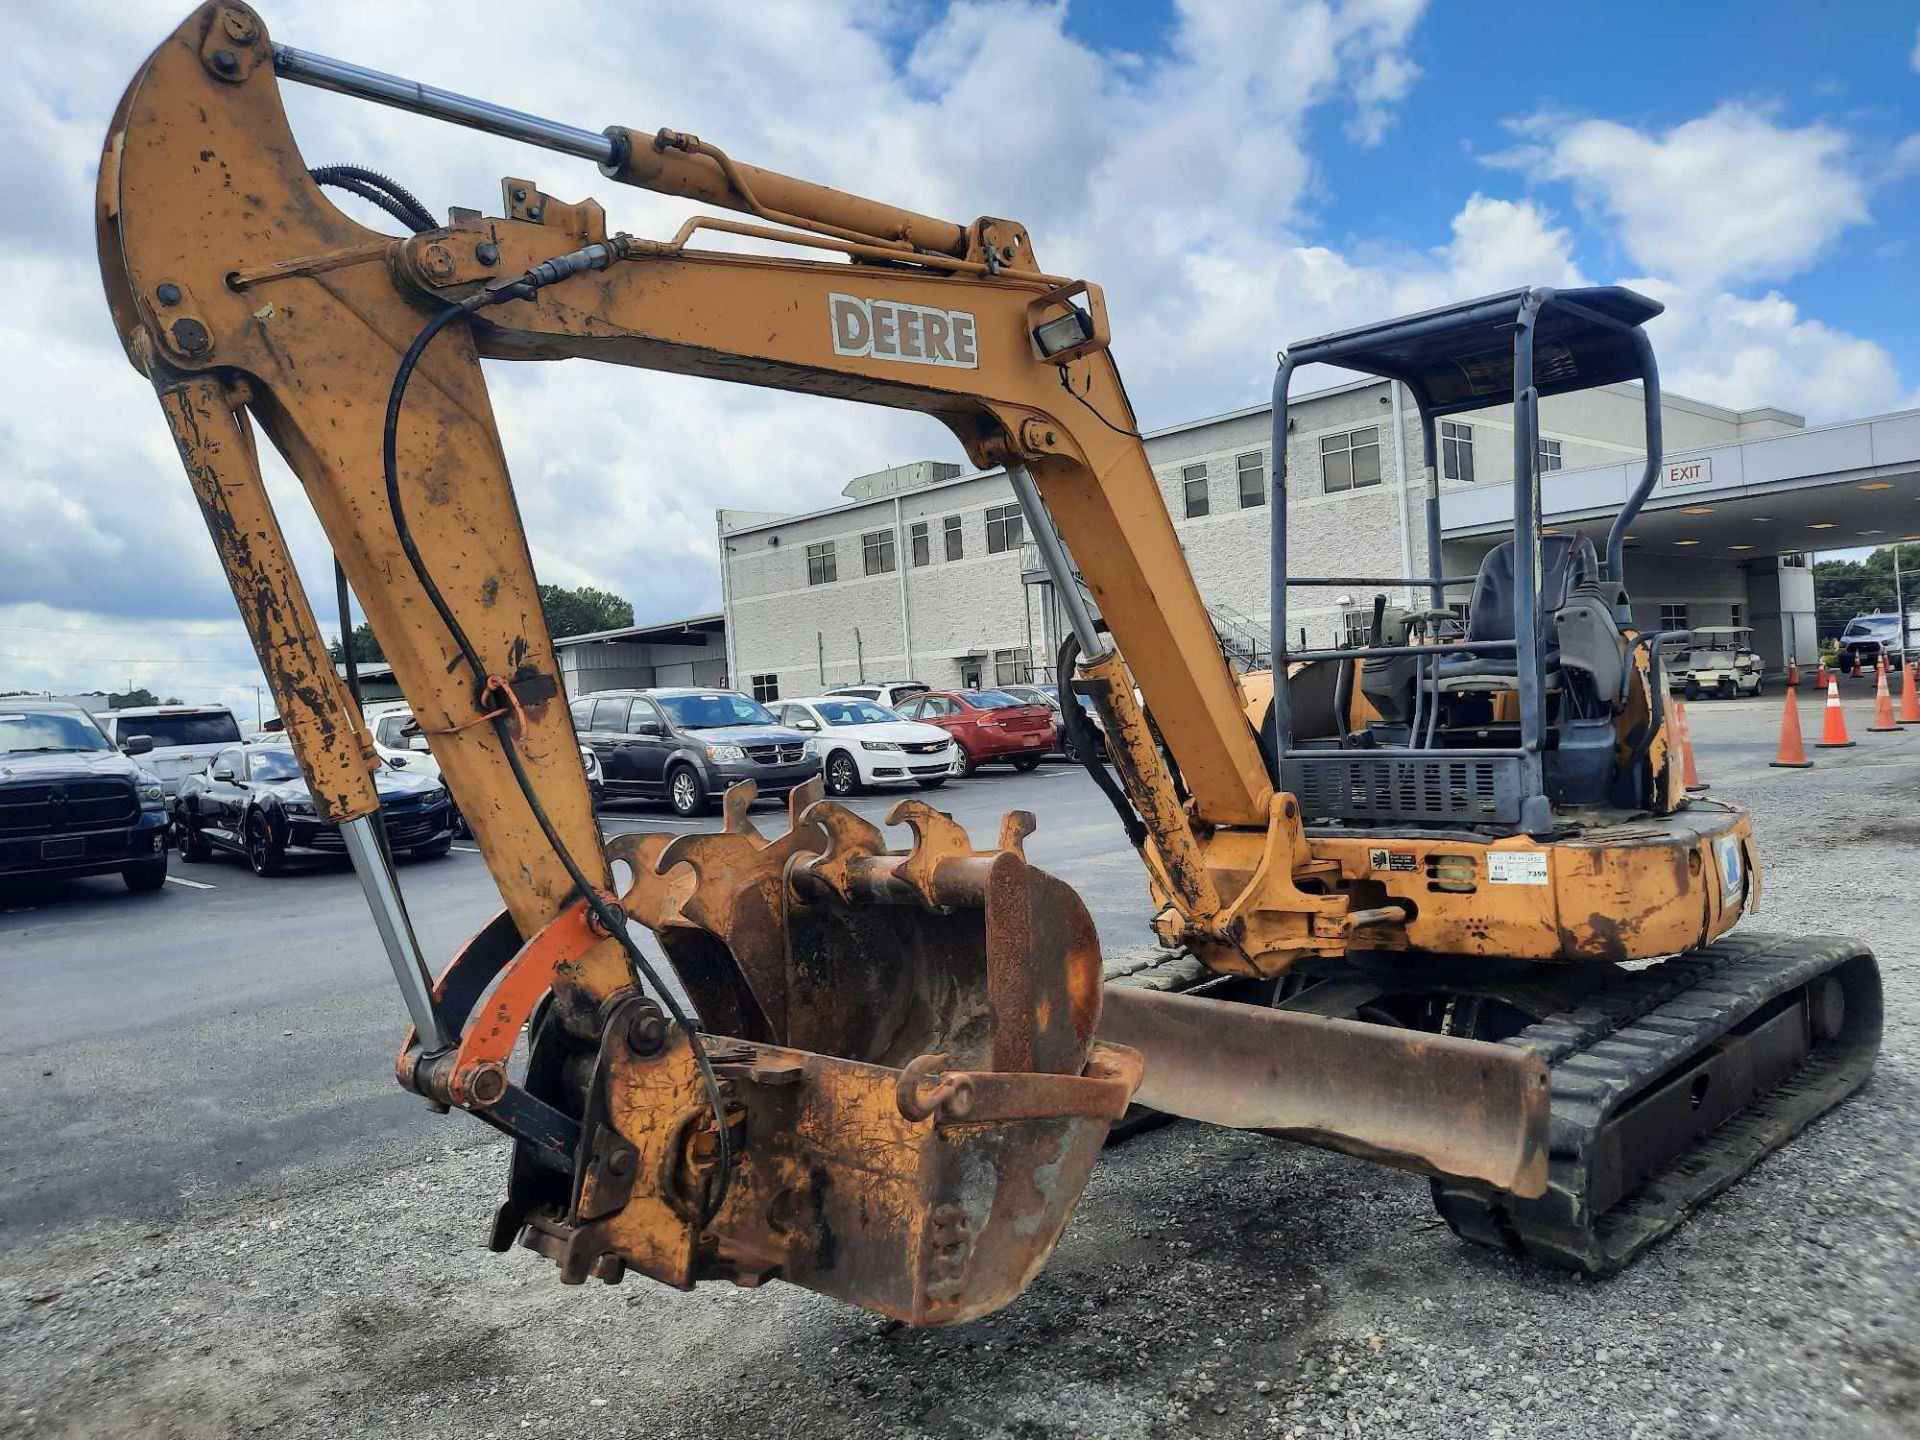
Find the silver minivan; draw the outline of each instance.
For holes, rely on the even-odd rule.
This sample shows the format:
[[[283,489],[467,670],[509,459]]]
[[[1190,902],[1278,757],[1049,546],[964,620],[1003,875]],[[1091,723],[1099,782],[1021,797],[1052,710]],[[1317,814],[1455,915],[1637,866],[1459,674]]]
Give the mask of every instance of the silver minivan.
[[[98,712],[93,717],[116,747],[123,748],[127,740],[143,736],[152,740],[152,750],[141,757],[141,765],[161,781],[169,816],[175,812],[180,786],[187,776],[202,771],[222,748],[242,743],[242,733],[231,710],[221,706],[148,706]]]

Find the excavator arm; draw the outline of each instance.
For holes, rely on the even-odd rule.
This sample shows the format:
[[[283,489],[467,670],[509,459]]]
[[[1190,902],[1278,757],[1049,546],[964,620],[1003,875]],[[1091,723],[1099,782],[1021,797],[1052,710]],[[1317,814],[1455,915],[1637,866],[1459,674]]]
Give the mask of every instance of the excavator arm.
[[[740,164],[694,136],[576,131],[275,45],[251,8],[216,0],[192,14],[136,75],[113,119],[101,167],[97,232],[108,299],[132,363],[151,380],[321,813],[339,823],[414,1023],[397,1062],[402,1085],[495,1124],[518,1142],[494,1241],[549,1253],[570,1282],[638,1270],[668,1283],[785,1278],[920,1324],[955,1323],[1015,1297],[1052,1250],[1107,1131],[1141,1082],[1140,1049],[1099,1039],[1103,977],[1091,920],[1075,892],[1024,859],[1032,817],[1014,811],[984,849],[929,805],[903,801],[888,818],[913,834],[907,851],[812,787],[793,794],[786,834],[766,837],[749,817],[751,786],[730,794],[718,834],[600,838],[480,362],[577,357],[923,412],[947,426],[979,466],[1005,466],[1066,597],[1127,808],[1138,815],[1161,935],[1226,974],[1267,975],[1414,920],[1341,856],[1317,853],[1271,769],[1182,555],[1113,360],[1099,288],[1042,270],[1025,229],[1004,219],[949,223]],[[1544,1071],[1521,1050],[1237,1006],[1234,1043],[1274,1057],[1224,1121],[1283,1130],[1412,1168],[1528,1190],[1544,1183]],[[608,233],[601,208],[507,179],[501,215],[455,210],[451,221],[399,239],[361,226],[330,203],[300,157],[281,105],[280,77],[324,85],[596,157],[609,177],[743,212],[751,219],[698,218],[659,242]],[[436,977],[420,952],[380,836],[370,740],[336,673],[261,478],[256,427],[298,476],[473,833],[505,906]],[[1190,1045],[1192,1016],[1134,998],[1120,1019],[1141,1045]],[[1219,1068],[1168,1065],[1159,1104],[1219,1087]],[[778,243],[801,256],[695,249],[701,231]],[[1437,1062],[1464,1077],[1445,1092],[1417,1083]],[[1081,599],[1070,564],[1083,574],[1105,631]],[[1359,1072],[1408,1082],[1351,1087]]]

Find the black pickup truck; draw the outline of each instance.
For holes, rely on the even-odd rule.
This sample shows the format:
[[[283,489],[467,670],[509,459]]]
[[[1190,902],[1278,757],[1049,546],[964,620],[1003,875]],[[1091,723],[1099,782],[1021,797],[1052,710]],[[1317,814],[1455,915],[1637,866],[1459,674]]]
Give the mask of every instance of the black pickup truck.
[[[151,737],[131,738],[118,750],[83,709],[60,702],[0,698],[0,880],[33,877],[73,877],[118,872],[132,891],[157,891],[166,881],[168,820],[161,782],[130,758],[152,748]]]

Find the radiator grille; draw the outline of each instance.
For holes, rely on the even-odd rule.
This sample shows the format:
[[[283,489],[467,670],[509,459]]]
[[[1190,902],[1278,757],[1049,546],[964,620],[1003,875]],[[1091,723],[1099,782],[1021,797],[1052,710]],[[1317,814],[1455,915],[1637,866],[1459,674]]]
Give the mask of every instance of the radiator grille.
[[[133,782],[123,779],[93,779],[0,787],[0,837],[61,834],[129,827],[138,821],[139,807]]]

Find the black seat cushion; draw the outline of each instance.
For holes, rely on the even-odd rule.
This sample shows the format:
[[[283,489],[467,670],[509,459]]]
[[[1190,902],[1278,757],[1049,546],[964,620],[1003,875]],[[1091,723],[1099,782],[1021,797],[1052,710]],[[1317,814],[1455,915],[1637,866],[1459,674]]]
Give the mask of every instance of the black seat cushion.
[[[1598,578],[1599,568],[1596,547],[1584,533],[1541,536],[1540,600],[1536,611],[1538,641],[1549,669],[1556,664],[1558,647],[1553,617],[1566,604],[1577,587]],[[1476,641],[1513,640],[1515,636],[1514,602],[1516,589],[1513,539],[1501,542],[1487,553],[1477,574],[1466,639]],[[1517,670],[1514,655],[1460,656],[1439,661],[1436,668],[1442,683],[1449,677],[1512,675]]]

